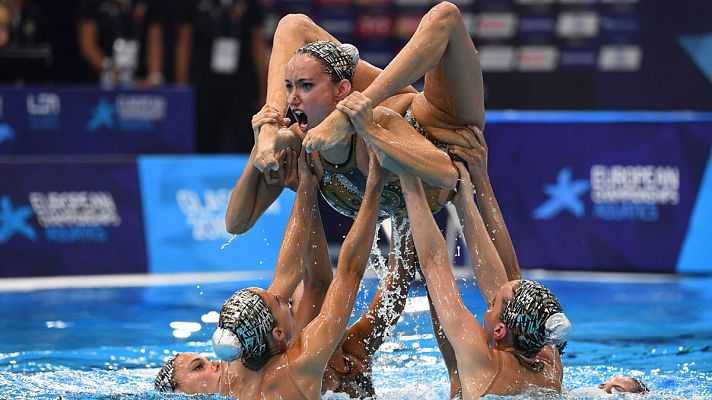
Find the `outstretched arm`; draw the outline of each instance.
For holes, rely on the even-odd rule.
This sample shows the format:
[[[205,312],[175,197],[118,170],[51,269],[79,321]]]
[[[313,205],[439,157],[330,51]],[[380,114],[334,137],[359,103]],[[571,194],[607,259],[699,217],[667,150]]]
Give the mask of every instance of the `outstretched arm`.
[[[475,274],[478,286],[485,301],[490,302],[504,283],[508,282],[504,267],[493,244],[488,235],[481,216],[474,202],[474,189],[468,171],[462,163],[456,162],[455,164],[460,173],[461,179],[457,194],[454,200],[463,228],[468,251]]]
[[[317,206],[316,200],[317,192],[316,187],[317,183],[316,179],[300,179],[296,197],[280,249],[273,280],[268,289],[271,293],[277,294],[286,299],[291,297],[295,289],[303,277],[303,266],[312,262],[313,253],[310,249],[313,215]],[[297,159],[296,154],[292,154],[290,159]]]
[[[409,174],[400,174],[401,182],[411,223],[414,241],[432,300],[446,334],[449,338],[453,336],[470,336],[461,334],[463,329],[472,330],[479,327],[474,317],[464,304],[451,269],[445,241],[430,211],[421,182],[417,177]],[[453,340],[453,345],[457,351],[457,344]]]
[[[320,313],[325,296],[333,278],[333,271],[328,251],[328,245],[326,239],[318,204],[317,203],[312,214],[311,228],[311,242],[307,246],[307,251],[311,253],[310,262],[305,265],[303,291],[297,310],[295,331],[300,331]],[[319,158],[317,153],[313,153],[307,158],[303,152],[299,160],[299,173],[300,179],[314,179],[315,188],[319,179],[323,172]],[[308,163],[313,163],[314,169],[310,169]]]
[[[371,357],[377,351],[399,319],[405,306],[410,286],[415,275],[414,258],[414,249],[408,221],[403,219],[399,219],[394,222],[400,238],[399,248],[391,248],[389,259],[390,271],[375,294],[367,310],[347,331],[347,338],[343,345],[346,352],[357,356],[366,363],[370,363]]]
[[[454,351],[460,378],[465,396],[472,393],[483,393],[486,389],[481,382],[489,382],[496,371],[495,364],[490,356],[486,334],[473,315],[464,304],[451,269],[445,242],[430,212],[421,183],[415,176],[401,174],[401,185],[404,191],[408,211],[411,221],[414,240],[421,263],[421,268],[426,279],[430,298],[440,320],[442,328]]]
[[[493,191],[487,171],[488,148],[484,138],[483,132],[474,126],[455,131],[468,143],[467,147],[450,144],[449,149],[454,156],[458,156],[465,161],[473,184],[479,206],[479,212],[492,241],[505,268],[508,280],[514,280],[521,279],[520,268],[513,244],[496,198]]]
[[[343,335],[358,292],[358,288],[364,273],[372,245],[376,225],[381,191],[387,178],[372,155],[364,197],[357,217],[342,246],[335,277],[328,290],[320,315],[305,328],[299,340],[300,352],[300,376],[305,377],[305,382],[311,379],[320,383],[324,368]]]

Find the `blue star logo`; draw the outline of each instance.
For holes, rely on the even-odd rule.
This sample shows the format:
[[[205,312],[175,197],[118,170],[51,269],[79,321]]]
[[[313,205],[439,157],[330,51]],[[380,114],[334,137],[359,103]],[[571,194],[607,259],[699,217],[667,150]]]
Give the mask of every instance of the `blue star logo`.
[[[96,130],[103,125],[108,128],[114,128],[114,120],[113,115],[115,111],[115,106],[111,103],[104,97],[101,97],[94,110],[92,118],[87,122],[86,126],[87,130],[92,131]]]
[[[548,200],[535,209],[532,214],[533,218],[538,219],[550,219],[565,209],[570,212],[578,218],[583,218],[585,212],[584,205],[579,196],[589,190],[591,184],[586,180],[580,180],[572,181],[572,173],[570,168],[563,168],[558,172],[556,184],[549,184],[544,186],[544,192],[550,196]]]
[[[10,239],[16,232],[35,242],[37,236],[35,230],[28,224],[27,220],[32,214],[32,209],[28,206],[21,206],[13,209],[13,206],[9,196],[5,195],[0,200],[0,243],[3,243]]]

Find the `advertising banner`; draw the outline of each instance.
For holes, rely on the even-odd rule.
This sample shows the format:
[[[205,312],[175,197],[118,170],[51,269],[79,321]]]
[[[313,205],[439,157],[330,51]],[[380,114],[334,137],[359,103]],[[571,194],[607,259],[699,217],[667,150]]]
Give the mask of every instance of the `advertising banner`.
[[[146,229],[149,271],[154,273],[261,270],[273,270],[294,199],[294,193],[287,189],[260,218],[251,230],[232,239],[225,229],[224,218],[232,189],[246,165],[247,156],[143,156],[138,159]]]
[[[194,126],[192,92],[186,88],[165,88],[146,90],[103,90],[92,87],[0,87],[0,155],[96,154],[181,153],[194,151]]]
[[[709,114],[642,113],[538,113],[489,113],[486,134],[489,147],[489,173],[522,266],[562,269],[663,272],[675,272],[678,267],[688,272],[709,270],[710,266],[698,265],[700,260],[712,257],[710,220],[704,223],[699,219],[711,213],[710,188],[703,185],[712,143],[712,118]],[[710,184],[712,171],[708,171],[706,182]]]
[[[96,161],[74,159],[70,160],[53,159],[49,160],[36,159],[25,161],[0,161],[0,225],[0,277],[26,277],[60,275],[84,275],[146,272],[146,258],[137,169],[133,158]]]

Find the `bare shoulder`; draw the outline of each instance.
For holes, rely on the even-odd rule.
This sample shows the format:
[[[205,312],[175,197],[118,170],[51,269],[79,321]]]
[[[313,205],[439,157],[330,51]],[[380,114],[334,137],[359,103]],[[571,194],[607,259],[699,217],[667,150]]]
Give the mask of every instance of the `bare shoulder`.
[[[518,360],[511,352],[499,351],[501,359],[500,370],[487,393],[505,395],[520,393],[534,386],[545,389],[549,389],[556,392],[560,392],[563,375],[561,360],[557,352],[554,358],[546,348],[534,359],[541,362],[543,368],[539,371],[534,371]]]

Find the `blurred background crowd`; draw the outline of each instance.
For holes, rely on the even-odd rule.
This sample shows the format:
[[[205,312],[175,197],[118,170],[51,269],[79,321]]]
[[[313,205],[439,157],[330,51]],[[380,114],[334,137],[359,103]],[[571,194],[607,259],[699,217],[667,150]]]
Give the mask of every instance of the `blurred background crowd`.
[[[263,103],[272,33],[280,17],[289,12],[304,12],[341,40],[357,44],[365,60],[384,67],[414,31],[423,14],[433,3],[427,0],[0,0],[0,84],[98,84],[105,88],[148,88],[163,85],[190,85],[195,100],[196,150],[201,153],[249,153],[253,143],[249,120]],[[698,35],[712,30],[712,7],[708,1],[690,0],[681,8],[675,2],[656,0],[457,0],[480,53],[486,84],[486,108],[491,109],[553,109],[712,110],[712,97],[707,93],[712,76],[712,53]]]

